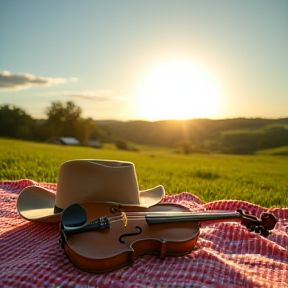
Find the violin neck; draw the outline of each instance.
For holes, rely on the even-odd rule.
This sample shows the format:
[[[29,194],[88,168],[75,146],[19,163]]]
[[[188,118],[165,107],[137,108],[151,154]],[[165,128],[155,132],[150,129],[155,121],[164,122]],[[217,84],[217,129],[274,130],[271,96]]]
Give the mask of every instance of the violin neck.
[[[150,225],[157,224],[171,223],[192,222],[197,222],[212,221],[223,222],[234,221],[241,222],[242,218],[242,215],[238,212],[194,212],[190,213],[180,213],[179,215],[175,214],[170,215],[166,213],[167,214],[161,215],[148,215],[144,218],[146,218],[146,222]]]

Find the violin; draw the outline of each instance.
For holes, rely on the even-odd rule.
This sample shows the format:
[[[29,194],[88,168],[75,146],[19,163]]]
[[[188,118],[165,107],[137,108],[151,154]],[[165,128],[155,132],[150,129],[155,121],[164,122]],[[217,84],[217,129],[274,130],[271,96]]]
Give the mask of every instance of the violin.
[[[273,214],[263,212],[260,219],[241,210],[233,212],[192,212],[178,204],[162,203],[148,208],[144,208],[98,203],[88,203],[84,204],[73,204],[63,211],[60,223],[60,238],[59,243],[64,250],[69,260],[77,267],[85,271],[95,273],[103,273],[112,271],[128,265],[132,265],[134,260],[142,254],[152,254],[162,258],[166,256],[179,256],[188,254],[193,250],[200,232],[200,223],[206,221],[231,222],[240,222],[250,230],[265,237],[269,236],[269,231],[273,229],[277,221]]]

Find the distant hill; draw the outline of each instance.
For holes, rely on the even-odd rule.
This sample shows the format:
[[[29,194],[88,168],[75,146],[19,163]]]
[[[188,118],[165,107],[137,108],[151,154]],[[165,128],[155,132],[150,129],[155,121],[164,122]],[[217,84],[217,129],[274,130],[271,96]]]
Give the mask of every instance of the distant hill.
[[[288,156],[288,146],[285,146],[281,147],[273,148],[262,150],[257,151],[257,154],[260,155],[265,155],[282,156]]]
[[[252,118],[237,118],[233,119],[223,119],[219,120],[203,119],[181,120],[166,120],[153,122],[147,121],[128,121],[126,122],[109,120],[95,121],[109,136],[121,138],[136,143],[140,144],[175,147],[184,141],[189,141],[195,149],[222,153],[253,154],[258,150],[284,146],[288,145],[288,118],[274,119]]]

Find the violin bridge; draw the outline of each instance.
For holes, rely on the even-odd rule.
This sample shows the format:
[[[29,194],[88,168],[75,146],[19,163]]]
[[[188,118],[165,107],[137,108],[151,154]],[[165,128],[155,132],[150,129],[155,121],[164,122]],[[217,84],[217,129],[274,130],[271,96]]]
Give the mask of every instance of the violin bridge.
[[[124,226],[125,228],[128,224],[128,220],[127,216],[124,212],[120,213],[122,214],[122,218]]]

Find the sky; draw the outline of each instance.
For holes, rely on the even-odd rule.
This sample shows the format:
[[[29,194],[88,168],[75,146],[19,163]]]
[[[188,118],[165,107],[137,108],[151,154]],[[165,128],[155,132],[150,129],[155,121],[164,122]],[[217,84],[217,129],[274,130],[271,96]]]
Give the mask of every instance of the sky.
[[[52,0],[47,1],[31,0],[0,0],[0,105],[16,105],[34,118],[45,118],[47,109],[54,102],[59,101],[64,103],[72,101],[81,108],[83,118],[90,117],[96,120],[146,120],[208,118],[219,119],[243,117],[248,118],[279,118],[288,117],[288,0],[251,0],[247,1],[231,0],[149,0],[142,1],[130,0],[68,0],[64,1]]]

